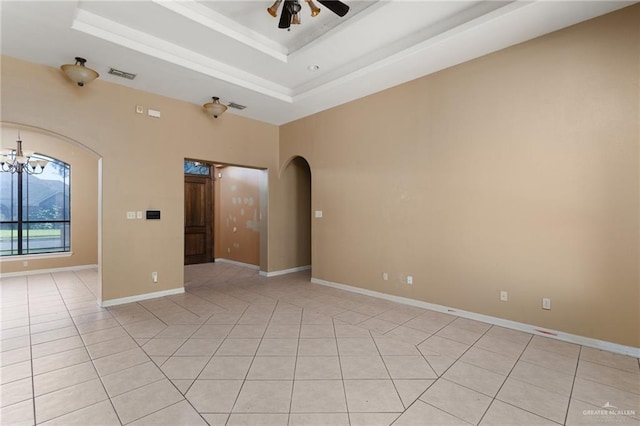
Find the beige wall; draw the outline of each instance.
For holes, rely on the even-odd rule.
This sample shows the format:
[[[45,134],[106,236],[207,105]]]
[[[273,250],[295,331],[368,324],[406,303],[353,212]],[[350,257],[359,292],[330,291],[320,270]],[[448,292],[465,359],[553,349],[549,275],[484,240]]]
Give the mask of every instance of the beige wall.
[[[323,219],[313,219],[313,277],[637,347],[640,343],[639,244],[639,146],[640,6],[635,6],[478,59],[286,125],[280,128],[280,164],[299,154],[310,162],[313,179],[312,209],[324,211]],[[552,299],[552,311],[541,310],[541,297]],[[509,291],[509,302],[499,302],[499,290]],[[403,282],[405,275],[414,275],[412,287]],[[382,273],[388,272],[390,279],[383,282]]]
[[[103,216],[102,221],[103,240],[102,249],[102,299],[107,300],[183,287],[183,158],[195,158],[276,170],[277,177],[278,127],[228,114],[215,120],[205,114],[200,106],[178,101],[112,84],[100,79],[83,88],[76,87],[63,76],[59,69],[31,64],[8,57],[2,57],[2,90],[1,121],[43,128],[77,141],[97,153],[102,159]],[[162,219],[158,221],[126,220],[126,211],[143,211],[147,209],[161,209]],[[156,119],[135,112],[136,104],[161,111],[161,119]],[[152,283],[151,274],[154,270],[158,272],[158,283]]]
[[[68,163],[71,171],[71,248],[72,254],[60,256],[38,255],[27,258],[28,265],[24,266],[25,259],[11,260],[11,258],[3,258],[0,263],[0,269],[3,273],[11,273],[37,269],[49,269],[76,266],[96,265],[98,261],[98,157],[94,154],[73,141],[36,129],[0,123],[1,137],[1,147],[15,149],[15,143],[19,130],[23,145],[23,150],[35,151]]]
[[[260,236],[261,222],[260,187],[260,170],[231,166],[220,168],[216,168],[217,189],[218,193],[216,197],[217,205],[216,211],[217,215],[216,238],[216,258],[222,258],[253,265],[260,265]]]

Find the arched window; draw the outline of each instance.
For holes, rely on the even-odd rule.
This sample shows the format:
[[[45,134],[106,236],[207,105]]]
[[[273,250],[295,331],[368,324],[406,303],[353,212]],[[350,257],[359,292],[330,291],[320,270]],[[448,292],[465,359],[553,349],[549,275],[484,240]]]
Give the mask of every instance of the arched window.
[[[47,165],[41,174],[32,175],[25,172],[0,172],[0,256],[10,256],[65,252],[70,252],[70,165],[59,160],[38,154],[32,157],[48,161]]]

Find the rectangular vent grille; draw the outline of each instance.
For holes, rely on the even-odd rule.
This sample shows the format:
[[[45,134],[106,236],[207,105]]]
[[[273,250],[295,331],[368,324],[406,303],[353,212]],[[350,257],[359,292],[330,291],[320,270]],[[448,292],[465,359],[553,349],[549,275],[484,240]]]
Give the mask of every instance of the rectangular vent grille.
[[[136,74],[130,73],[112,68],[110,68],[109,73],[110,74],[127,79],[132,80],[136,77]]]
[[[233,108],[240,110],[242,110],[246,108],[246,106],[238,104],[233,102],[229,102],[228,105],[228,107]]]

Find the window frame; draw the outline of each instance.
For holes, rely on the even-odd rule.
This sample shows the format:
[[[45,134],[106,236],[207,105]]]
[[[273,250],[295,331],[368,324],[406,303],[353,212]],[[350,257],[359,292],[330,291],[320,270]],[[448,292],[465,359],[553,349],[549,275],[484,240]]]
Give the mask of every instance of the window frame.
[[[8,239],[9,249],[3,250],[0,246],[0,259],[5,260],[20,258],[50,256],[67,256],[72,254],[71,227],[71,165],[59,159],[41,154],[34,154],[31,158],[44,160],[48,162],[47,167],[59,167],[63,170],[62,179],[62,189],[63,207],[61,219],[29,219],[29,211],[32,206],[29,205],[29,174],[25,172],[11,174],[11,199],[9,220],[0,220],[0,225],[3,230],[8,226],[10,233]],[[59,233],[62,241],[61,245],[46,247],[41,249],[29,247],[34,237],[30,237],[30,233],[35,230],[31,226],[50,224],[54,227],[60,226]],[[31,178],[36,180],[40,174],[36,174]],[[52,196],[57,195],[53,192]]]

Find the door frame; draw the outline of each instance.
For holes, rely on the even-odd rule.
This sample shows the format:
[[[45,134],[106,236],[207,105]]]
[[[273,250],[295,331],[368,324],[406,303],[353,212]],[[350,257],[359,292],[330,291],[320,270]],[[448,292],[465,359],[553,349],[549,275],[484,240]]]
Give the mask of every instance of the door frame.
[[[219,179],[215,172],[216,166],[230,166],[257,170],[260,171],[259,189],[260,195],[260,208],[259,212],[260,228],[259,257],[260,261],[259,270],[261,275],[267,274],[268,268],[268,205],[269,195],[268,191],[269,185],[269,168],[259,167],[243,164],[227,163],[229,162],[197,159],[192,157],[185,157],[183,161],[196,161],[211,166],[213,187],[212,202],[214,204],[212,210],[212,223],[213,227],[212,248],[213,261],[215,262],[215,239],[216,230],[215,227],[216,216],[215,207],[215,201],[217,192],[215,188]]]
[[[215,197],[214,198],[215,191],[213,177],[213,166],[208,164],[209,170],[209,175],[199,174],[191,174],[183,173],[184,190],[185,189],[183,200],[184,210],[184,225],[183,234],[184,238],[183,251],[184,249],[183,258],[184,265],[204,263],[209,263],[214,261],[214,248],[213,244],[215,231],[214,223]],[[205,234],[204,249],[204,253],[199,255],[193,255],[193,261],[188,261],[186,252],[187,242],[187,196],[186,187],[190,180],[193,184],[201,183],[205,185],[204,204],[205,211],[204,214],[204,232],[197,232]],[[184,160],[188,162],[194,160]]]

